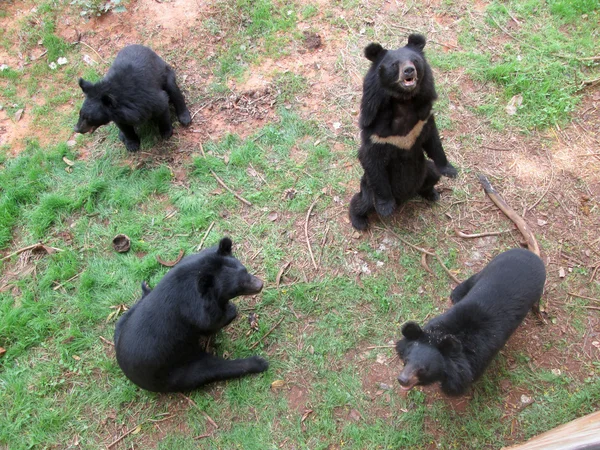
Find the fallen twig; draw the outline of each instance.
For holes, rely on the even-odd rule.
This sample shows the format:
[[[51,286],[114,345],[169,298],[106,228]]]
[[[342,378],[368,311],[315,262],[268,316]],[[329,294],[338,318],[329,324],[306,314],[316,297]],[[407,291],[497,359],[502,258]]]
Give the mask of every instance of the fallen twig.
[[[422,253],[421,256],[421,266],[429,273],[433,275],[434,275],[434,273],[427,263],[427,255],[426,253]]]
[[[256,342],[254,344],[250,346],[250,349],[254,349],[257,346],[267,337],[279,326],[284,319],[286,317],[282,317],[269,331]]]
[[[241,196],[224,183],[224,182],[210,167],[209,170],[218,183],[229,192],[236,197],[240,201],[248,206],[252,206],[252,203]],[[206,155],[203,148],[202,144],[200,142],[200,149],[203,156],[206,160]]]
[[[219,427],[217,424],[206,412],[199,408],[197,404],[190,398],[184,394],[183,393],[179,393],[179,395],[183,398],[191,405],[198,409],[205,417],[210,424],[217,429],[219,429]]]
[[[456,235],[462,238],[478,238],[488,236],[494,236],[502,234],[508,232],[509,230],[498,231],[494,232],[487,232],[472,234],[468,234],[464,233],[457,228],[454,229]]]
[[[130,434],[132,433],[139,428],[142,424],[140,424],[135,427],[129,430],[123,434],[118,438],[106,447],[109,450],[114,446],[121,441]]]
[[[95,49],[86,43],[80,40],[78,41],[73,43],[74,45],[79,44],[81,44],[87,47],[93,51],[100,59],[105,65],[107,63]]]
[[[589,300],[594,301],[600,303],[600,299],[598,299],[590,297],[568,292],[568,295],[574,297]]]
[[[180,262],[185,252],[182,248],[177,257],[174,261],[164,261],[161,257],[157,255],[156,258],[158,262],[162,265],[167,267],[171,267],[175,266],[178,262]]]
[[[196,250],[196,251],[200,251],[202,248],[206,239],[210,233],[215,223],[214,221],[213,221],[208,228],[204,235],[204,236],[201,241]]]
[[[304,229],[305,233],[306,241],[311,260],[315,269],[318,270],[318,267],[315,261],[311,246],[308,232],[308,228],[310,217],[310,215],[314,207],[320,196],[320,193],[310,206],[306,216]]]
[[[108,344],[114,347],[115,345],[115,344],[102,336],[99,336],[100,340],[101,340],[107,344]]]
[[[405,244],[419,251],[428,255],[436,258],[438,262],[451,279],[458,284],[462,283],[456,277],[443,263],[440,256],[423,248],[417,246],[407,241],[392,230],[388,226],[384,224],[386,230],[393,234],[395,237]]]
[[[194,437],[193,440],[198,440],[210,437],[213,434],[211,433],[208,433],[204,434]]]
[[[529,250],[539,256],[540,252],[539,247],[534,235],[530,230],[527,224],[504,200],[491,185],[489,181],[485,175],[481,174],[478,177],[483,187],[485,192],[493,202],[517,227],[525,239]]]
[[[388,348],[395,348],[395,344],[388,344],[388,345],[370,346],[366,347],[366,349],[371,349]]]
[[[288,269],[291,264],[292,261],[290,261],[288,262],[282,266],[277,275],[276,280],[276,288],[279,288],[281,279],[286,270]]]
[[[81,272],[79,273],[67,280],[62,283],[59,284],[52,289],[55,291],[59,289],[65,285],[67,283],[73,280],[82,274],[81,273]]]
[[[63,250],[61,249],[45,245],[40,242],[37,243],[20,249],[2,258],[0,261],[4,261],[11,258],[12,257],[22,253],[29,250],[35,249],[41,247],[49,254],[50,254],[56,251],[57,252],[62,252]]]

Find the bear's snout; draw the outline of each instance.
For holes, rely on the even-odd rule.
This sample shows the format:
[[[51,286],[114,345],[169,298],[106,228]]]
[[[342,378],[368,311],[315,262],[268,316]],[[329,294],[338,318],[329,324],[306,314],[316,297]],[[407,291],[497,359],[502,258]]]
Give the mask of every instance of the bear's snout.
[[[249,278],[245,284],[244,288],[244,294],[247,295],[251,295],[259,293],[262,290],[263,286],[263,281],[259,279],[259,278],[249,274]]]
[[[417,81],[417,73],[415,65],[411,62],[405,62],[399,69],[400,74],[399,75],[399,83],[405,88],[415,88]]]
[[[418,384],[419,380],[417,376],[415,371],[405,367],[405,368],[402,372],[397,378],[402,390],[406,390],[407,391],[411,389]]]

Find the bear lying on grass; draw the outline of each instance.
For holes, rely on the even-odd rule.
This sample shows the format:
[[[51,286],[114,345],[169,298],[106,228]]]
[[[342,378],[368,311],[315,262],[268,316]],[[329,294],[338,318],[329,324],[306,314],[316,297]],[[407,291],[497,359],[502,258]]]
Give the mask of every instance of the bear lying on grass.
[[[432,72],[423,53],[425,38],[418,34],[411,34],[405,47],[395,50],[386,50],[379,44],[372,43],[365,48],[365,57],[373,62],[364,80],[359,124],[361,129],[362,142],[358,156],[364,171],[360,185],[360,192],[353,196],[350,206],[350,219],[355,229],[364,230],[368,224],[368,214],[374,209],[382,216],[390,216],[398,205],[417,195],[433,201],[440,197],[434,187],[439,180],[440,174],[452,177],[457,175],[456,169],[448,162],[441,143],[432,110],[433,102],[437,99]],[[424,152],[434,161],[426,160]]]
[[[174,71],[150,48],[139,45],[130,45],[120,51],[105,77],[100,81],[94,84],[79,78],[79,84],[86,97],[79,114],[79,120],[74,128],[75,132],[85,134],[113,121],[120,130],[119,138],[131,153],[140,149],[140,139],[133,128],[151,119],[158,124],[161,137],[165,139],[170,138],[173,132],[169,108],[169,101],[173,103],[179,122],[185,126],[191,124],[191,117],[182,94],[177,84]]]
[[[233,321],[237,315],[236,307],[229,300],[241,295],[252,295],[261,291],[263,284],[261,280],[247,272],[246,268],[232,255],[232,240],[224,237],[217,246],[185,258],[166,274],[153,290],[142,284],[143,297],[118,321],[115,331],[115,347],[118,364],[129,379],[141,388],[156,392],[176,392],[193,390],[207,383],[234,378],[267,370],[269,362],[257,356],[244,359],[226,360],[205,352],[200,347],[199,340],[201,336],[212,335]]]
[[[442,391],[449,396],[461,395],[481,376],[491,361],[523,320],[529,310],[537,308],[543,291],[546,275],[544,264],[534,253],[523,249],[512,249],[497,256],[481,271],[457,286],[450,295],[453,305],[447,312],[431,320],[422,328],[414,322],[407,322],[402,328],[403,339],[397,342],[396,349],[405,366],[398,378],[401,388],[407,391],[418,384],[423,385],[441,382]]]

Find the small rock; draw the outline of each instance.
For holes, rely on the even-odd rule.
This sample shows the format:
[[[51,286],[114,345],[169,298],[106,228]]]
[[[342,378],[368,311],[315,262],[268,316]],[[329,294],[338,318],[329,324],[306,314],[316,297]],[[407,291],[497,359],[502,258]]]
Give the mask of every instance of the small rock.
[[[520,399],[522,404],[530,404],[533,400],[532,398],[524,394],[522,394]]]
[[[66,144],[68,147],[72,147],[76,145],[76,141],[74,140],[68,140],[66,143]]]
[[[387,359],[385,355],[383,354],[378,354],[376,357],[376,362],[380,364],[385,364]]]
[[[68,62],[67,58],[63,57],[59,57],[57,61],[58,65],[64,65],[68,63]]]
[[[49,68],[53,70],[55,70],[57,68],[57,64],[55,62],[51,62],[49,65]]]
[[[565,278],[566,274],[565,269],[563,267],[559,267],[559,277],[561,278]]]
[[[333,124],[333,128],[336,130],[340,128],[342,124],[339,122],[334,122]]]
[[[541,219],[537,219],[537,222],[539,226],[543,226],[547,224],[547,221]]]
[[[379,388],[382,390],[387,391],[392,389],[393,388],[389,385],[385,383],[379,383]]]
[[[552,372],[555,376],[560,376],[561,374],[561,370],[559,369],[552,369],[551,373]]]

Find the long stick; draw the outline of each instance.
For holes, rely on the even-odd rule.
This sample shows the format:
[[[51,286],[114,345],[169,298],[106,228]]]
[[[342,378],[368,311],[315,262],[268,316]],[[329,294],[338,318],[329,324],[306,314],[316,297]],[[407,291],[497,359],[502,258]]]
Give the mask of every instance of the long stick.
[[[315,261],[310,242],[308,231],[308,226],[310,218],[310,215],[314,207],[320,196],[320,193],[315,200],[313,202],[309,208],[307,215],[306,215],[304,231],[305,229],[305,236],[307,245],[312,262],[315,269],[318,270],[318,267]]]
[[[456,235],[462,238],[477,238],[489,236],[494,236],[502,234],[508,232],[508,230],[499,231],[495,232],[487,232],[472,234],[468,234],[464,233],[457,228],[454,229]]]
[[[209,169],[209,170],[218,183],[233,195],[240,200],[240,201],[248,206],[252,206],[251,202],[242,197],[225,184],[223,180],[219,178],[217,174],[210,168]],[[206,155],[203,148],[202,144],[200,142],[200,149],[203,156],[206,160]]]
[[[250,349],[254,349],[257,346],[268,336],[279,326],[284,319],[286,317],[282,317],[269,331],[256,342],[254,344],[250,346]]]
[[[63,250],[58,248],[47,246],[45,245],[40,242],[20,249],[2,258],[0,261],[3,261],[9,259],[14,256],[24,252],[35,248],[40,246],[44,248],[45,250],[50,249],[58,252],[62,252]]]
[[[206,239],[207,238],[215,223],[214,220],[210,225],[196,250],[196,251],[200,251],[202,248]]]
[[[505,201],[491,185],[491,184],[485,175],[481,174],[478,177],[483,187],[485,192],[493,202],[517,227],[525,239],[529,250],[539,256],[540,252],[538,244],[533,234],[526,223]]]
[[[458,284],[462,282],[457,279],[455,275],[451,273],[451,272],[443,263],[440,256],[435,253],[429,251],[423,248],[417,246],[407,241],[400,236],[392,230],[386,225],[384,225],[387,230],[391,233],[398,239],[405,244],[421,252],[434,257],[438,260],[438,262],[451,279]]]

